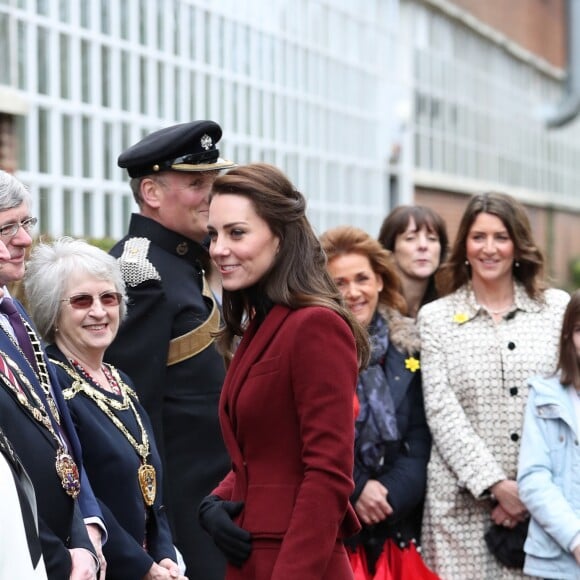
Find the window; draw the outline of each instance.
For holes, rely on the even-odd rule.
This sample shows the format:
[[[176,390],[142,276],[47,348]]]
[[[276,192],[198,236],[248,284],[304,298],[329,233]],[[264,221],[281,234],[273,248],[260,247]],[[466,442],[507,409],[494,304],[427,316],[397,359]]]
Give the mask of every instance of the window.
[[[63,231],[65,235],[74,235],[73,226],[73,192],[66,188],[63,192]]]
[[[110,34],[111,30],[111,13],[110,0],[101,0],[100,23],[100,29],[102,33],[106,35]]]
[[[74,176],[74,159],[73,130],[73,123],[71,115],[62,115],[62,170],[64,175],[69,176]]]
[[[121,39],[128,40],[130,39],[130,28],[131,16],[129,10],[129,0],[117,0],[119,7],[119,17]]]
[[[12,54],[10,37],[11,38],[9,27],[9,18],[8,14],[0,13],[0,54],[3,56],[0,60],[0,85],[11,85],[12,83],[10,68],[10,64],[12,61],[11,54]]]
[[[18,166],[25,171],[30,169],[29,163],[27,131],[29,122],[28,117],[19,115],[15,117],[15,125],[17,141],[19,145],[17,153],[18,153]]]
[[[83,229],[85,236],[89,237],[93,236],[93,225],[94,221],[93,217],[92,196],[91,192],[85,191],[82,196],[83,218]]]
[[[80,63],[81,67],[80,75],[81,79],[81,98],[84,103],[90,103],[91,97],[91,46],[87,40],[81,40],[81,59]]]
[[[19,21],[17,26],[18,66],[18,88],[25,91],[28,87],[28,79],[27,75],[31,68],[27,66],[27,57],[29,53],[28,48],[28,26],[23,22]],[[9,50],[6,54],[10,54]]]
[[[70,36],[63,34],[59,34],[59,41],[60,63],[60,96],[64,99],[70,99],[71,95],[70,80],[71,76],[70,47]]]
[[[111,51],[109,47],[102,46],[101,49],[101,77],[100,81],[101,91],[101,104],[105,107],[110,107],[111,103],[111,90],[112,86],[111,71]]]
[[[39,93],[44,94],[49,94],[50,57],[49,48],[49,33],[47,29],[43,27],[39,27],[37,31],[37,59],[38,83],[37,88]]]
[[[104,193],[104,216],[105,236],[109,238],[114,237],[113,226],[113,195],[110,193]]]
[[[92,127],[92,123],[90,118],[86,116],[82,116],[82,123],[82,177],[92,177],[92,150],[93,144]]]
[[[139,95],[140,107],[139,109],[142,114],[148,114],[148,106],[147,99],[149,92],[151,89],[148,82],[147,61],[144,56],[139,59]]]
[[[131,85],[130,70],[130,65],[131,55],[126,51],[121,51],[121,64],[120,62],[121,71],[120,85],[121,91],[121,108],[125,111],[130,111],[130,89]]]
[[[39,166],[38,168],[41,173],[48,173],[50,168],[50,118],[48,110],[40,108],[38,112],[38,154]]]
[[[60,21],[65,23],[69,23],[71,18],[70,5],[70,0],[59,0],[59,7],[58,12]]]
[[[49,233],[51,218],[50,190],[46,187],[40,187],[39,190],[39,230],[40,234],[45,234]]]
[[[102,173],[105,178],[109,180],[113,179],[113,169],[116,164],[115,154],[113,150],[113,128],[111,122],[105,122],[103,125],[103,169]]]

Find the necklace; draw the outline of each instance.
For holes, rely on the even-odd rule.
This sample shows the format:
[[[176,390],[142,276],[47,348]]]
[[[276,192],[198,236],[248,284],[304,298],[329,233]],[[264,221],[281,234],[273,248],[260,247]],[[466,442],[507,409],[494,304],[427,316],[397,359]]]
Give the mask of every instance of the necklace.
[[[118,383],[115,379],[106,365],[102,363],[101,368],[110,389],[107,389],[96,380],[76,359],[69,359],[69,361],[80,374],[87,380],[104,390],[111,390],[115,395],[120,395],[121,391]]]
[[[12,359],[4,353],[0,352],[3,358],[25,389],[21,389],[1,372],[0,377],[6,386],[15,394],[20,405],[26,409],[36,421],[42,425],[51,435],[56,443],[57,450],[55,462],[55,467],[63,488],[68,495],[76,499],[80,492],[80,479],[77,466],[71,455],[66,452],[61,438],[56,431],[41,399],[34,389],[26,376]],[[57,421],[57,417],[49,405],[50,411],[53,415],[54,420]]]
[[[120,401],[111,398],[89,383],[94,382],[90,376],[86,377],[81,376],[76,366],[72,363],[73,367],[55,359],[51,359],[53,363],[64,369],[73,380],[72,386],[63,390],[63,394],[66,400],[72,399],[78,393],[82,393],[91,399],[110,420],[124,436],[140,457],[141,464],[137,471],[138,480],[144,501],[147,506],[153,506],[156,495],[156,472],[154,467],[146,461],[150,452],[149,439],[141,418],[134,405],[132,397],[136,398],[135,392],[127,385],[123,381],[115,368],[109,365],[105,365],[119,388]],[[130,409],[140,430],[140,442],[132,435],[113,410],[121,411]]]
[[[501,315],[505,313],[510,310],[513,306],[513,300],[508,306],[498,310],[493,310],[488,307],[484,305],[482,305],[490,314],[495,315]]]

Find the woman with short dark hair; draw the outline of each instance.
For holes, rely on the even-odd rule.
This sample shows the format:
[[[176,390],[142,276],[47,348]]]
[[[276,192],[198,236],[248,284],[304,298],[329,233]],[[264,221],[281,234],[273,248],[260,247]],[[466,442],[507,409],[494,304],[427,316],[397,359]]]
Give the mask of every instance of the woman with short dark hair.
[[[448,247],[448,239],[445,222],[434,210],[425,206],[402,205],[393,209],[383,221],[378,238],[383,247],[390,251],[399,276],[401,291],[407,302],[407,310],[410,316],[415,317],[420,307],[439,297],[435,279],[435,275],[440,265],[445,261]]]

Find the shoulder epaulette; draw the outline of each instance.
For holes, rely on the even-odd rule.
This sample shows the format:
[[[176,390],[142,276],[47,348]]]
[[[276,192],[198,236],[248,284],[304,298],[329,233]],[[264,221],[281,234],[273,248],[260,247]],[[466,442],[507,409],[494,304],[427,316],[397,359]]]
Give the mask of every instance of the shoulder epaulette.
[[[134,237],[127,240],[124,245],[123,253],[118,259],[119,264],[126,284],[131,287],[137,286],[142,283],[149,280],[162,280],[156,268],[148,259],[148,254],[150,242],[147,238],[139,237]]]

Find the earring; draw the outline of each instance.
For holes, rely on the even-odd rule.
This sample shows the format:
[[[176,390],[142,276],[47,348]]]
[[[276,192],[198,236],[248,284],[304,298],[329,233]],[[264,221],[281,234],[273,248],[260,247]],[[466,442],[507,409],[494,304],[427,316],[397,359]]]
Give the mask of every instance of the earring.
[[[465,262],[465,266],[468,267],[469,267],[470,264],[468,260],[466,258]]]
[[[520,266],[520,265],[519,261],[516,260],[514,264],[515,268],[519,268]]]

